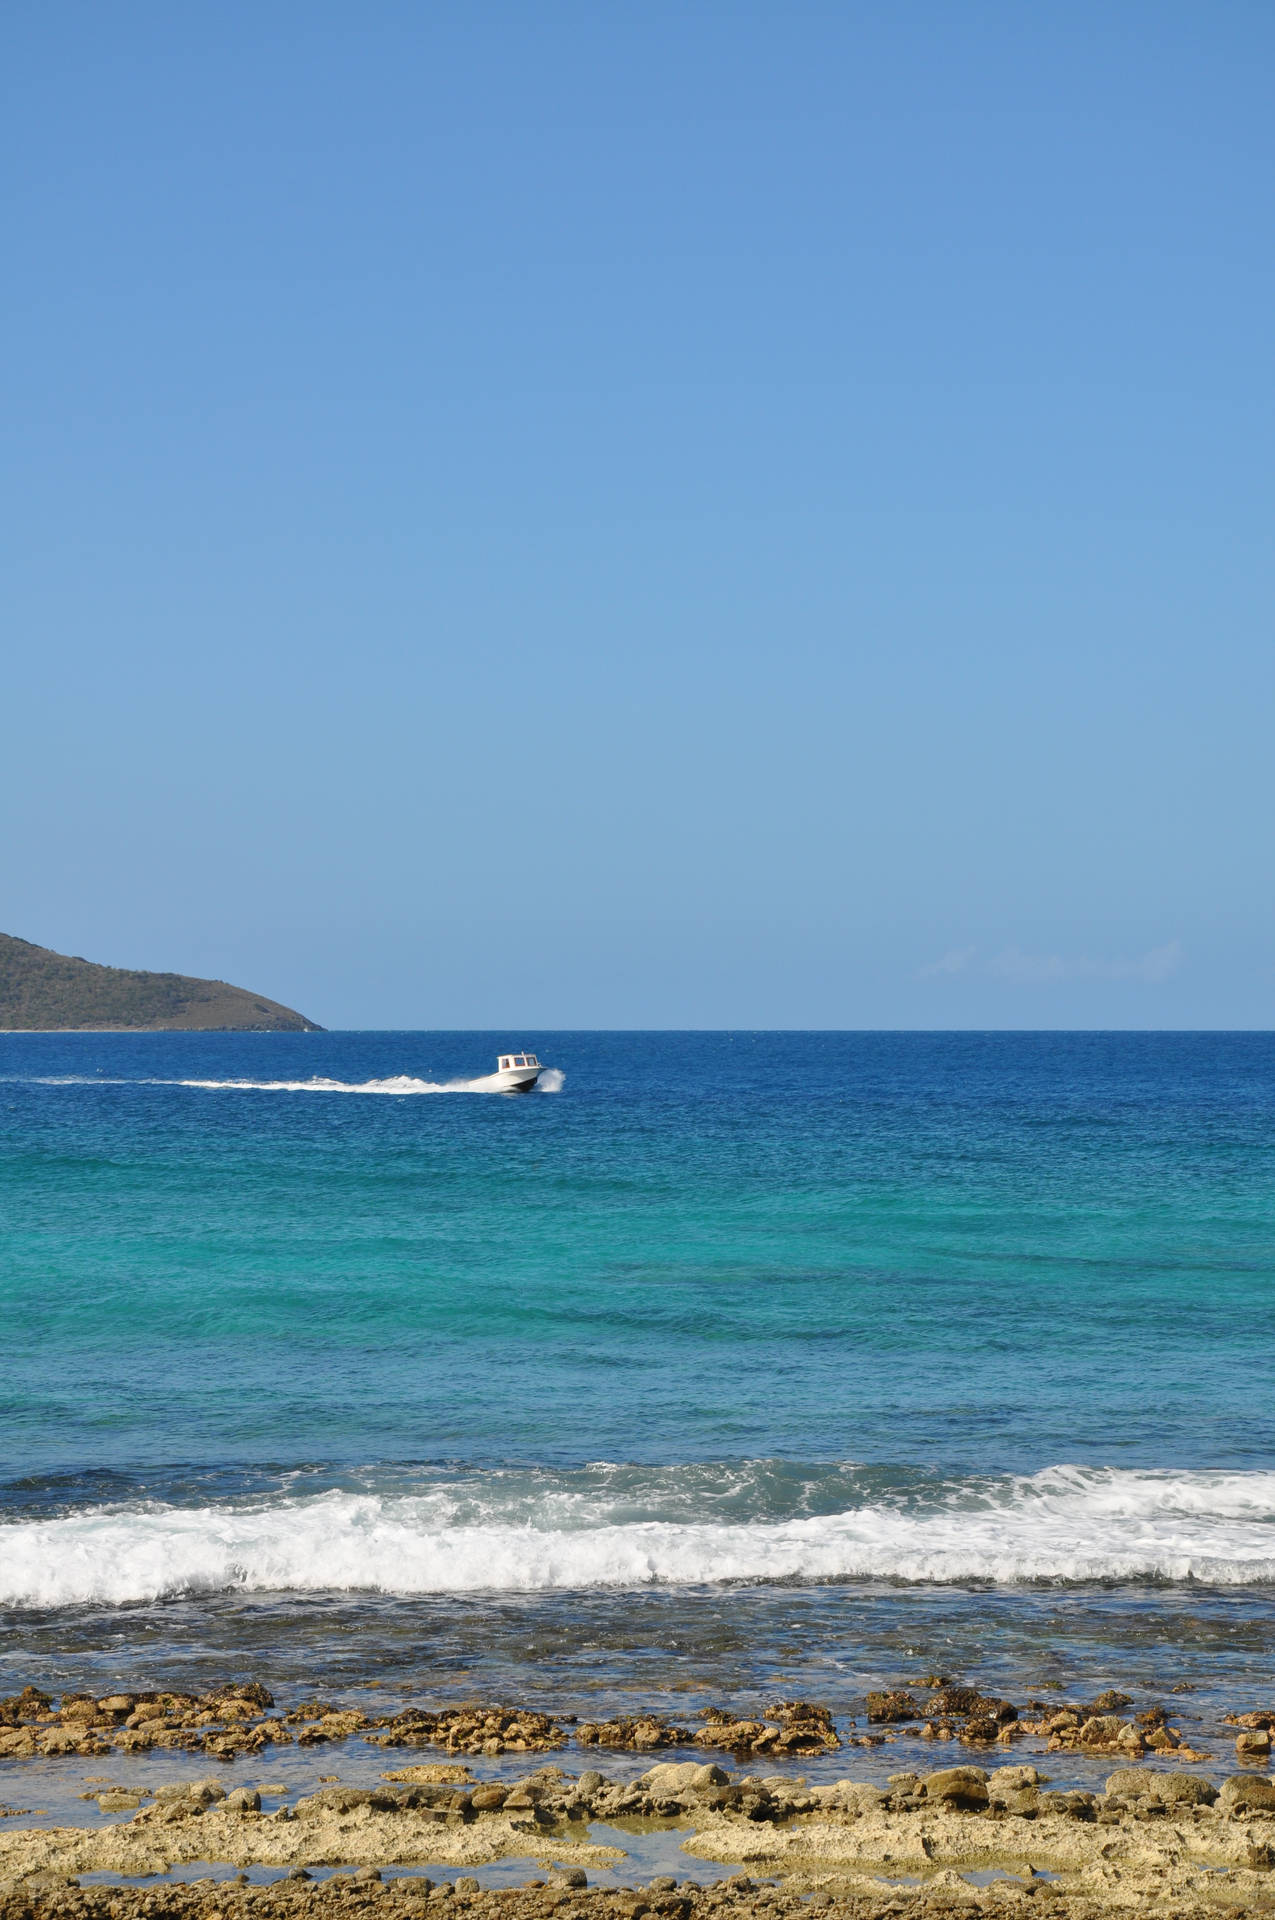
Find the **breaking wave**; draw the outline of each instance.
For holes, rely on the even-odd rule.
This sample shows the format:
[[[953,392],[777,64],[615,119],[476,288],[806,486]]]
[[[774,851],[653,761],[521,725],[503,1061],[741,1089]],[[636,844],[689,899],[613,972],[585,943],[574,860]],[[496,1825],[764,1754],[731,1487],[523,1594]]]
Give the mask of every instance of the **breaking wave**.
[[[1033,1475],[946,1483],[927,1498],[871,1497],[837,1512],[741,1522],[643,1517],[632,1484],[615,1500],[573,1490],[568,1476],[547,1476],[538,1493],[503,1489],[500,1475],[468,1485],[392,1495],[344,1490],[199,1507],[152,1503],[92,1509],[0,1526],[0,1606],[35,1607],[133,1603],[234,1590],[249,1592],[360,1590],[407,1595],[489,1590],[506,1593],[740,1582],[871,1580],[947,1583],[1196,1581],[1222,1587],[1275,1583],[1275,1472],[1196,1473],[1054,1467]]]

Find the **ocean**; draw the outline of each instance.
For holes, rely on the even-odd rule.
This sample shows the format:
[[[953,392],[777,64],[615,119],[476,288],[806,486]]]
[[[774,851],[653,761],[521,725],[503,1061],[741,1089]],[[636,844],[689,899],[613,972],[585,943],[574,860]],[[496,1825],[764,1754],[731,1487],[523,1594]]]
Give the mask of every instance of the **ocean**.
[[[234,1676],[354,1698],[370,1685],[420,1699],[500,1698],[584,1713],[805,1697],[853,1715],[866,1689],[940,1671],[1001,1692],[1193,1689],[1188,1718],[1268,1702],[1275,1617],[1275,1035],[1269,1034],[516,1033],[0,1035],[0,1689],[199,1685]],[[525,1045],[553,1067],[547,1090],[516,1099],[481,1090],[499,1048]]]

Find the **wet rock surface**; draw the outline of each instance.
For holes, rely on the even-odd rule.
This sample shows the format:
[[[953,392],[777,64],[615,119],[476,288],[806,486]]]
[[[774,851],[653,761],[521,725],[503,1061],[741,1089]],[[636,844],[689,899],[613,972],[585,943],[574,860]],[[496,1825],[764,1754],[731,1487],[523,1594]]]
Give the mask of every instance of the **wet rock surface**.
[[[56,1707],[50,1695],[32,1686],[0,1702],[0,1760],[60,1756],[101,1757],[112,1751],[141,1754],[157,1748],[206,1753],[220,1761],[256,1755],[275,1745],[309,1747],[341,1742],[357,1734],[385,1746],[430,1747],[469,1754],[542,1751],[566,1745],[568,1735],[558,1720],[534,1709],[481,1704],[431,1711],[413,1707],[383,1717],[320,1700],[302,1701],[285,1714],[271,1713],[273,1695],[260,1683],[229,1683],[198,1695],[174,1691],[104,1696],[65,1694]]]
[[[372,1734],[375,1743],[387,1746],[430,1746],[476,1755],[550,1750],[566,1745],[568,1735],[562,1723],[550,1716],[532,1709],[494,1706],[468,1706],[433,1712],[413,1708],[374,1724],[386,1730]]]
[[[586,1721],[576,1728],[576,1739],[582,1745],[604,1746],[622,1750],[640,1751],[690,1744],[695,1737],[689,1729],[671,1723],[658,1714],[619,1716],[603,1721]]]
[[[1033,1750],[1136,1762],[1145,1757],[1197,1765],[1215,1757],[1194,1745],[1163,1703],[1130,1715],[1131,1696],[1111,1689],[1088,1701],[1013,1701],[934,1676],[925,1683],[868,1693],[861,1712],[837,1718],[827,1705],[798,1700],[778,1701],[756,1716],[719,1706],[702,1708],[691,1726],[660,1712],[642,1710],[601,1719],[520,1705],[476,1703],[439,1707],[410,1705],[383,1714],[320,1698],[303,1699],[282,1712],[260,1681],[230,1681],[199,1693],[174,1690],[55,1696],[33,1685],[0,1701],[0,1761],[101,1758],[112,1753],[187,1752],[226,1762],[262,1756],[274,1748],[320,1749],[357,1739],[382,1748],[428,1749],[475,1758],[562,1750],[569,1745],[631,1753],[704,1748],[740,1759],[770,1755],[779,1760],[827,1756],[844,1746],[874,1749],[909,1738],[981,1749],[1027,1744]],[[1269,1766],[1275,1741],[1275,1711],[1261,1708],[1230,1715],[1211,1733],[1240,1765],[1255,1770]]]
[[[768,1718],[761,1720],[745,1719],[720,1708],[704,1708],[699,1717],[706,1723],[694,1735],[695,1745],[724,1749],[736,1754],[774,1754],[780,1756],[819,1753],[836,1750],[840,1745],[830,1709],[805,1702],[780,1702],[769,1710]]]

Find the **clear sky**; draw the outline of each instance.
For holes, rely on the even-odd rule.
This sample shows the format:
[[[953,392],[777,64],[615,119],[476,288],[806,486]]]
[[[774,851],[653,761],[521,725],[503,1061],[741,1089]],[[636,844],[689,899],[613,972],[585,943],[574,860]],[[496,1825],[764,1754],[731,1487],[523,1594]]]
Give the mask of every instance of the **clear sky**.
[[[5,251],[0,929],[92,959],[230,977],[336,1026],[1270,1026],[1275,999],[1272,875],[1272,221],[1275,13],[1267,0],[967,0],[512,3],[8,0],[0,30]]]

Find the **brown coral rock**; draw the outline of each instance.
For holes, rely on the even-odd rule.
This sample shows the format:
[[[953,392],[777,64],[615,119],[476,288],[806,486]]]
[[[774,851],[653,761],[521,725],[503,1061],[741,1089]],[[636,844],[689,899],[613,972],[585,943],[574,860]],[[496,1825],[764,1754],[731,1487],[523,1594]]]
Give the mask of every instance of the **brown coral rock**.
[[[440,1747],[450,1752],[461,1752],[475,1755],[550,1750],[566,1745],[566,1733],[552,1717],[530,1709],[495,1706],[466,1706],[434,1713],[410,1708],[370,1738],[382,1746]]]
[[[654,1715],[628,1717],[623,1715],[604,1722],[586,1722],[579,1725],[576,1732],[576,1740],[583,1746],[602,1746],[632,1750],[644,1750],[688,1744],[694,1738],[688,1729],[673,1725]]]

